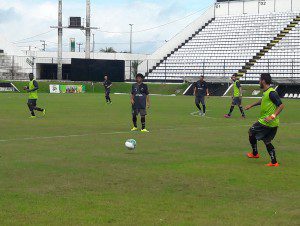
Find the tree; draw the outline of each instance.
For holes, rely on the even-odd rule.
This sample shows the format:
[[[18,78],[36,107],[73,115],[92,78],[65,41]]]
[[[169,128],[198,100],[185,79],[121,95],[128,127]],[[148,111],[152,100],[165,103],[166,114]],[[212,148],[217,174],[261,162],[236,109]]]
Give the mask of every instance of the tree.
[[[100,49],[100,52],[107,53],[115,53],[118,51],[115,51],[113,47],[105,47],[105,49],[101,48],[103,49]]]
[[[137,75],[138,71],[138,67],[140,63],[138,60],[134,60],[136,61],[132,61],[131,64],[131,73],[133,76],[134,77]]]

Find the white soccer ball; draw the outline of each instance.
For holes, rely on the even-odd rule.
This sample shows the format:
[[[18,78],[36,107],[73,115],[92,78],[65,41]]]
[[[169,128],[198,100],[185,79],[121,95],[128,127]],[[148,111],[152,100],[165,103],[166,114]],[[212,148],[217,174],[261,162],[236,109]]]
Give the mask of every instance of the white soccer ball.
[[[134,150],[136,147],[137,143],[134,139],[130,139],[125,142],[125,147],[129,150]]]

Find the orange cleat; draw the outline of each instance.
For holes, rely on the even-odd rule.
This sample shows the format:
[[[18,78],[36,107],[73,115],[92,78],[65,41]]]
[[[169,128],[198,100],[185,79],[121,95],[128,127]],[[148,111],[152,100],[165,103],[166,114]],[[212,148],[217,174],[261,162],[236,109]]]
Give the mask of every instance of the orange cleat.
[[[259,154],[255,155],[252,154],[254,153],[247,153],[247,157],[250,158],[260,158]]]
[[[274,163],[276,164],[270,163],[268,164],[266,164],[266,166],[271,167],[279,167],[279,163]]]

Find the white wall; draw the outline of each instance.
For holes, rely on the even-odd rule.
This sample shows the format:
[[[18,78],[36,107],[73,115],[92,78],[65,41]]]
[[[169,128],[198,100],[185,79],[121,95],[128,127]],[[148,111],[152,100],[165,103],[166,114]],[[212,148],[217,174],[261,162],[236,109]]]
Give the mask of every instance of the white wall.
[[[231,15],[241,15],[246,14],[250,15],[261,14],[265,14],[277,12],[277,13],[284,12],[300,12],[300,0],[239,0],[241,1],[236,1],[217,3],[215,5],[215,12],[216,17]]]
[[[98,52],[96,53],[91,53],[91,59],[99,59],[118,60],[123,60],[127,61],[132,60],[143,60],[145,59],[149,56],[145,54],[140,54],[120,53],[104,53]],[[55,52],[35,52],[30,54],[29,55],[29,56],[33,56],[37,58],[37,60],[44,60],[49,61],[51,57],[52,58],[56,58],[54,59],[57,60],[57,53]],[[71,58],[85,58],[85,53],[83,52],[63,52],[63,59],[69,60],[69,62]]]

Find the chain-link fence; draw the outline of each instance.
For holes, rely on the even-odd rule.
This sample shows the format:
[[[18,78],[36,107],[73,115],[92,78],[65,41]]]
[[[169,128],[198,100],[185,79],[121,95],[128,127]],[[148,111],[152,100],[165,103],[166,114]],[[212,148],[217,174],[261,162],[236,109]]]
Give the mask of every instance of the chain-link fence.
[[[259,59],[251,65],[249,60],[223,59],[218,59],[202,60],[191,57],[190,59],[166,59],[129,60],[125,60],[124,81],[133,81],[138,72],[145,74],[146,80],[151,82],[179,82],[190,81],[201,75],[203,75],[216,81],[224,81],[234,73],[239,73],[243,75],[242,80],[249,81],[258,80],[261,73],[269,73],[274,77],[285,79],[300,79],[300,59],[285,59],[284,57],[271,59]],[[9,56],[4,54],[0,54],[0,80],[23,80],[28,78],[28,73],[34,73],[38,79],[43,78],[49,80],[55,80],[57,77],[57,58],[41,58],[21,56]],[[69,80],[71,73],[71,58],[63,60],[63,80]],[[48,71],[47,77],[43,76],[44,72],[46,67]]]

